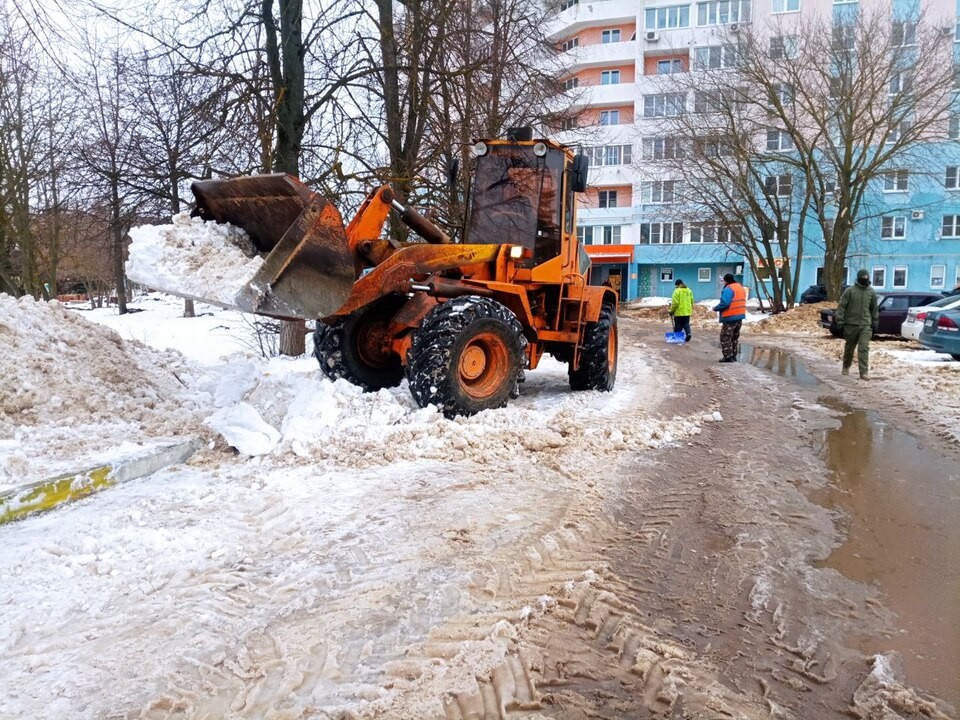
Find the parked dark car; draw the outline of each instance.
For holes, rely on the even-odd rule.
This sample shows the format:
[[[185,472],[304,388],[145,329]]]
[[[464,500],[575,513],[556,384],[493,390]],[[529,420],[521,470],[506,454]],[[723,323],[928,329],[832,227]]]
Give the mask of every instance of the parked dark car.
[[[942,291],[942,295],[946,297],[955,296],[960,295],[960,285],[958,285],[952,290],[946,290]]]
[[[919,336],[919,343],[924,347],[937,352],[950,354],[954,360],[960,361],[960,309],[933,311],[928,313]]]
[[[911,306],[925,305],[941,298],[941,294],[933,292],[903,291],[877,292],[879,307],[879,323],[876,335],[899,335],[901,327]],[[843,329],[835,323],[835,308],[820,310],[820,325],[830,331],[832,335],[839,338],[843,336]]]
[[[800,294],[800,304],[808,304],[822,302],[827,299],[827,294],[825,284],[818,284],[810,286]],[[845,284],[841,286],[841,292],[849,286]]]

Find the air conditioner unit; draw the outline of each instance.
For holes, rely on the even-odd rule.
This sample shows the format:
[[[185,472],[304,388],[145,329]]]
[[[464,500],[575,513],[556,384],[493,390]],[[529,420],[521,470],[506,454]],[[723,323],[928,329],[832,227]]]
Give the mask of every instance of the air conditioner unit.
[[[739,29],[739,27],[737,23],[732,23],[728,25],[728,29],[730,33],[734,34],[738,33]]]
[[[645,36],[647,42],[657,42],[659,39],[659,34],[655,31],[647,31]]]
[[[922,220],[924,217],[924,211],[920,210],[914,210],[911,214],[911,220]]]

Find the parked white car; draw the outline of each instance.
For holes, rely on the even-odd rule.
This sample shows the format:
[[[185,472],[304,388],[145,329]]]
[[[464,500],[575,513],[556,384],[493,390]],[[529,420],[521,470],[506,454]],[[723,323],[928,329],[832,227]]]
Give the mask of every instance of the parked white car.
[[[918,340],[921,329],[922,330],[928,311],[933,310],[948,310],[960,308],[960,296],[953,296],[945,297],[928,305],[917,307],[910,307],[906,318],[901,327],[901,335],[905,338],[914,340]]]

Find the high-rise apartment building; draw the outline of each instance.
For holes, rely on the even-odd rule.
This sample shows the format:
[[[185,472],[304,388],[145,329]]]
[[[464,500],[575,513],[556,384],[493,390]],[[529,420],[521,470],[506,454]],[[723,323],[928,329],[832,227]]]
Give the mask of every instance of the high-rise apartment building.
[[[803,40],[789,33],[790,24],[812,16],[832,18],[882,0],[637,0],[565,0],[549,34],[565,62],[562,83],[568,94],[572,120],[557,135],[562,142],[581,146],[591,159],[590,186],[579,207],[578,231],[597,267],[595,280],[612,282],[625,300],[646,296],[670,296],[676,279],[683,279],[699,299],[718,297],[724,273],[735,273],[750,287],[764,282],[763,272],[752,273],[741,248],[725,242],[727,230],[709,219],[671,213],[683,175],[676,142],[662,131],[663,119],[693,110],[694,93],[665,93],[664,76],[721,69],[728,63],[728,48],[746,28],[774,27],[789,29],[768,38],[770,57],[791,52],[792,45]],[[871,190],[870,211],[856,221],[847,256],[848,282],[860,267],[870,269],[876,289],[949,289],[960,284],[960,112],[943,126],[942,137],[930,137],[930,152],[913,152],[909,163],[882,175]],[[800,289],[822,281],[823,245],[808,221],[800,277]],[[951,35],[960,56],[960,29],[956,0],[938,0],[924,6],[925,19]],[[913,25],[895,20],[916,11],[917,4],[898,1],[890,8],[891,32],[900,32],[909,44]],[[791,185],[803,179],[789,174],[765,179],[778,192],[791,192]],[[789,152],[788,140],[772,129],[766,147]]]

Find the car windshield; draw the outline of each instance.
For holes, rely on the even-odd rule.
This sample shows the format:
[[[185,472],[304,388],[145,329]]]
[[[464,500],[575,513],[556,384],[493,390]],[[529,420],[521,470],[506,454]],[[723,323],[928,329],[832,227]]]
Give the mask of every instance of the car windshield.
[[[945,308],[949,309],[960,306],[960,297],[954,296],[950,296],[938,300],[928,304],[926,307],[930,307]]]

